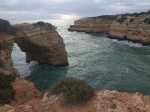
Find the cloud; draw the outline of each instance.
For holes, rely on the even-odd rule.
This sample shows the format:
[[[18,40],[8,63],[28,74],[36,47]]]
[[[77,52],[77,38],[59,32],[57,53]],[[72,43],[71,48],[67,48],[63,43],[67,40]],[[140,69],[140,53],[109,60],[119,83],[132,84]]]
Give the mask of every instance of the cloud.
[[[7,19],[75,19],[83,17],[97,16],[101,15],[125,13],[131,13],[135,12],[146,11],[149,9],[150,5],[150,1],[148,0],[142,0],[144,1],[138,0],[0,0],[0,18]]]

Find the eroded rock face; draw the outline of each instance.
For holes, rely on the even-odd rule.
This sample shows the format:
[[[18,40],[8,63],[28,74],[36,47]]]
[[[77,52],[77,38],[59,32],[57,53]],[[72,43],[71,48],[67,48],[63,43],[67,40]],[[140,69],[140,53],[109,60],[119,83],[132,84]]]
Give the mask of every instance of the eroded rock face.
[[[143,44],[150,44],[150,24],[148,23],[148,19],[150,23],[150,14],[144,14],[146,15],[132,16],[118,16],[117,20],[113,22],[113,23],[110,30],[109,35],[108,37],[111,38],[115,38],[121,40],[127,40],[125,39],[129,40],[142,43]],[[147,18],[147,23],[146,21]]]
[[[17,31],[17,38],[15,38],[15,41],[21,49],[22,51],[26,53],[26,61],[29,62],[33,60],[37,60],[39,63],[43,64],[48,64],[56,66],[63,66],[68,65],[68,61],[67,54],[63,40],[56,30],[56,29],[53,25],[46,23],[41,24],[43,25],[35,24],[22,24],[15,26],[15,27],[20,30]]]
[[[111,25],[116,18],[116,16],[102,16],[98,17],[94,17],[84,18],[78,20],[74,22],[74,25],[71,25],[70,28],[68,28],[69,31],[73,31],[84,32],[104,32],[108,33],[110,29]]]
[[[4,25],[3,28],[1,25],[0,30],[0,72],[4,75],[14,75],[16,78],[14,82],[12,82],[13,89],[15,90],[15,100],[11,101],[11,106],[9,105],[0,105],[0,112],[2,111],[7,112],[5,111],[14,112],[19,112],[28,111],[34,106],[40,103],[42,93],[35,87],[33,83],[21,79],[19,74],[15,68],[13,68],[13,63],[11,55],[14,41],[16,41],[20,48],[27,53],[27,61],[36,60],[37,60],[41,63],[47,63],[53,65],[59,66],[60,65],[67,65],[68,63],[67,57],[67,53],[65,50],[65,46],[63,42],[63,40],[56,31],[54,26],[50,24],[46,23],[40,22],[36,24],[26,24],[18,25],[15,27],[17,31],[14,35],[14,29],[12,30],[10,25],[8,21],[2,20],[0,20],[0,24]],[[6,23],[7,27],[5,27]],[[27,103],[28,105],[25,104]]]
[[[13,67],[13,62],[11,56],[11,54],[13,46],[13,41],[14,43],[13,38],[13,36],[6,33],[4,33],[0,32],[0,72],[4,74],[5,75],[12,75],[10,74],[15,75],[19,74],[17,72]]]
[[[32,112],[43,112],[41,111],[47,112],[51,112],[49,111],[56,112],[149,112],[150,110],[150,97],[148,96],[143,96],[142,94],[136,93],[130,93],[114,91],[106,90],[101,90],[103,91],[96,92],[95,96],[86,104],[84,105],[77,106],[65,105],[67,104],[63,103],[64,99],[63,95],[52,95],[48,97],[47,98],[47,93],[45,94],[41,103],[41,104],[33,108]]]
[[[19,105],[21,105],[31,101],[32,99],[32,101],[37,100],[37,101],[41,99],[42,98],[42,94],[35,86],[32,82],[29,82],[25,80],[19,79],[21,78],[16,78],[15,82],[12,83],[13,88],[14,88],[16,96],[15,94],[15,100],[11,101],[11,105],[15,107]]]

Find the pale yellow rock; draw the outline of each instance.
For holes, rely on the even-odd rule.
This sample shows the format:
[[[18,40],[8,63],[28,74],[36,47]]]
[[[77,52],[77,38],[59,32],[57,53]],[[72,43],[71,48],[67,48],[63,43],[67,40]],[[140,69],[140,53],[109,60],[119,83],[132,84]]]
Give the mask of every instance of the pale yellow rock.
[[[148,15],[141,15],[137,17],[133,16],[126,16],[126,20],[125,20],[121,23],[120,23],[116,21],[114,21],[111,27],[109,32],[109,36],[110,38],[125,39],[125,40],[127,39],[132,41],[139,42],[145,44],[150,44],[150,24],[144,23],[144,19],[146,18],[150,18],[150,15],[146,14]],[[133,19],[135,20],[132,22],[130,22],[131,17]]]

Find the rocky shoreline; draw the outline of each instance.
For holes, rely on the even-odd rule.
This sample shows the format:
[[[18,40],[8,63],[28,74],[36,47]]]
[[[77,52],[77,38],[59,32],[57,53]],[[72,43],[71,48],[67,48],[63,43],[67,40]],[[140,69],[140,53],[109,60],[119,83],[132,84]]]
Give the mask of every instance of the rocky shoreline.
[[[104,32],[109,34],[108,37],[108,38],[122,40],[128,40],[133,42],[137,42],[142,44],[145,45],[150,45],[150,11],[145,12],[130,14],[124,14],[108,16],[102,16],[93,18],[93,17],[86,18],[80,19],[74,22],[74,25],[71,25],[70,28],[67,29],[70,31],[79,31],[91,33],[96,32]],[[110,18],[111,16],[111,20]]]
[[[26,53],[26,61],[29,62],[33,60],[36,60],[41,64],[45,63],[50,65],[57,66],[67,66],[68,64],[68,60],[67,53],[65,49],[65,45],[62,38],[58,33],[56,30],[56,27],[48,23],[40,22],[38,22],[34,24],[29,24],[27,23],[11,26],[9,22],[5,20],[0,19],[0,24],[2,24],[2,26],[0,26],[0,77],[1,83],[5,83],[2,85],[1,84],[0,93],[1,97],[6,97],[8,101],[12,100],[9,104],[5,105],[4,100],[0,99],[0,112],[15,112],[18,110],[13,108],[21,107],[21,109],[24,104],[29,102],[32,106],[38,104],[42,98],[43,94],[43,93],[38,90],[32,82],[29,82],[24,80],[20,78],[20,73],[14,68],[13,67],[13,63],[11,55],[14,43],[17,43],[21,50]],[[2,76],[11,76],[15,78],[15,80],[11,80],[10,79],[12,77],[8,77],[9,79],[4,79],[6,78]],[[10,86],[5,84],[6,83],[12,81]],[[20,109],[18,112],[24,112],[25,110],[21,111]],[[7,90],[8,86],[9,86],[10,90]],[[13,97],[14,97],[16,98],[14,100]],[[15,91],[15,94],[14,92],[10,91]],[[11,87],[12,84],[12,89]],[[4,92],[6,91],[7,93]]]
[[[56,66],[68,65],[67,53],[65,49],[65,46],[62,39],[56,31],[55,27],[50,24],[45,23],[41,22],[36,24],[22,24],[14,26],[15,29],[17,29],[16,34],[12,34],[13,30],[5,30],[0,33],[0,71],[4,75],[13,75],[16,79],[11,83],[13,88],[15,91],[15,99],[10,102],[11,103],[0,104],[0,112],[80,112],[136,112],[150,112],[150,96],[146,95],[145,96],[139,93],[130,93],[114,91],[106,90],[97,91],[94,96],[87,104],[78,106],[66,105],[63,101],[65,100],[63,94],[57,95],[50,95],[49,97],[47,92],[43,93],[37,89],[33,83],[24,80],[20,78],[20,75],[14,67],[13,69],[13,62],[11,56],[14,41],[18,44],[22,51],[26,52],[28,62],[32,60],[37,60],[41,63],[45,63]],[[11,28],[11,26],[7,25]]]
[[[91,33],[101,32],[101,33],[103,32],[108,33],[111,27],[111,25],[116,18],[116,16],[102,16],[98,17],[95,17],[83,18],[79,20],[76,20],[74,23],[74,25],[71,25],[70,28],[68,28],[69,31],[73,31],[82,32],[90,33],[93,32]]]

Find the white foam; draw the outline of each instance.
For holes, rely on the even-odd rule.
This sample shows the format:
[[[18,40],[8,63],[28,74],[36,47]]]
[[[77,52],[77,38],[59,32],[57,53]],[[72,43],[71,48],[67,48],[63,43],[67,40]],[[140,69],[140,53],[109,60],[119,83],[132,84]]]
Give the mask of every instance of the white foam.
[[[30,61],[29,65],[28,63],[29,68],[30,68],[37,65],[38,63],[38,61],[37,61],[33,60],[35,61]]]
[[[123,41],[118,41],[117,39],[113,39],[113,42],[121,43],[127,45],[131,46],[132,47],[143,47],[142,44],[138,43],[133,43],[135,42],[125,40]]]

